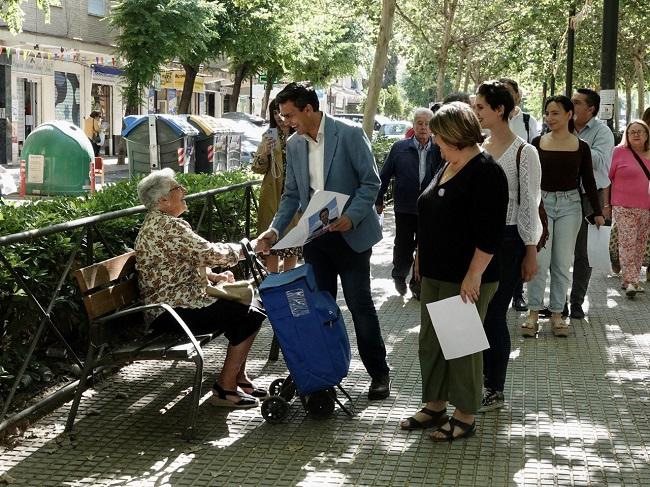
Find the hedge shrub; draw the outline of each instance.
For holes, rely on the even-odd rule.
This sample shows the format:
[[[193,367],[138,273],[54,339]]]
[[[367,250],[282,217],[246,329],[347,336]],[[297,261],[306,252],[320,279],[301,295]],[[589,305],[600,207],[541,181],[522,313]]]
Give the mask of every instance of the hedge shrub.
[[[94,194],[83,197],[58,197],[18,206],[0,206],[0,235],[7,235],[139,205],[136,189],[138,180],[117,182]],[[0,397],[10,387],[12,375],[18,369],[41,320],[38,310],[4,265],[0,266]],[[0,247],[0,251],[26,283],[44,308],[48,303],[82,230],[81,228],[31,240],[27,242]],[[87,321],[73,278],[65,281],[53,308],[54,321],[68,341],[77,349],[83,349]],[[213,218],[213,235],[219,240],[238,239],[245,235],[245,205],[244,190],[217,195]],[[96,227],[114,254],[118,255],[132,247],[144,213],[99,223]],[[258,178],[248,171],[232,171],[213,175],[201,174],[178,175],[176,179],[192,193],[236,184]],[[34,378],[38,377],[39,361],[43,359],[44,349],[56,340],[46,327],[46,335],[40,339],[36,359],[30,369]],[[195,229],[205,200],[189,202],[190,210],[185,216]],[[95,234],[92,251],[97,262],[112,255]],[[73,265],[73,270],[86,265],[87,243],[85,239]],[[255,208],[251,207],[251,228],[255,228]],[[253,186],[256,195],[260,186]]]

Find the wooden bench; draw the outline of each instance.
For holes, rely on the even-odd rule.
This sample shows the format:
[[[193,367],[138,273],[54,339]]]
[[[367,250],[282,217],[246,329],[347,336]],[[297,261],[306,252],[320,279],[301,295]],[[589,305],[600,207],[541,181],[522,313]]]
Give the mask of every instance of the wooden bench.
[[[89,346],[83,372],[70,410],[66,425],[66,431],[71,431],[81,398],[88,379],[95,368],[108,365],[118,365],[140,360],[166,360],[194,362],[196,366],[191,399],[189,420],[183,437],[191,438],[194,432],[202,385],[204,358],[202,347],[221,333],[194,336],[184,321],[166,304],[143,305],[137,283],[137,275],[135,267],[135,252],[133,251],[78,270],[73,274],[78,283],[89,320]],[[154,335],[147,332],[142,311],[155,308],[167,310],[178,323],[179,334]],[[136,336],[117,344],[109,343],[116,332],[122,331],[125,326]],[[128,324],[123,323],[128,319]]]

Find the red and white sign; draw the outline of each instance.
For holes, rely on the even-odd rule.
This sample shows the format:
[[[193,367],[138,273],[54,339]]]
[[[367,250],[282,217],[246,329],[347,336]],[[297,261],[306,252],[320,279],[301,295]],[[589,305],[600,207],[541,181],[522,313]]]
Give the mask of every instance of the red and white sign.
[[[181,147],[177,149],[178,157],[178,165],[180,166],[184,166],[185,162],[185,153],[184,148]]]

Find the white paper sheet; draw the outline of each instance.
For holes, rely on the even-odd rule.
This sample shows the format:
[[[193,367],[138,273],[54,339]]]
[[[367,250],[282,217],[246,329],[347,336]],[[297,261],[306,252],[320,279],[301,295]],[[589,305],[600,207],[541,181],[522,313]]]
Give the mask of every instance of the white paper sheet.
[[[611,226],[602,226],[598,228],[594,225],[588,225],[587,246],[588,259],[590,267],[595,271],[607,273],[612,272],[609,250],[609,243],[611,231]]]
[[[482,351],[490,347],[475,304],[471,303],[464,303],[459,295],[435,302],[426,304],[427,309],[446,360],[454,359]]]
[[[313,195],[305,211],[296,226],[291,230],[279,241],[272,248],[276,250],[287,248],[303,246],[306,242],[323,234],[328,225],[321,223],[320,213],[327,208],[328,216],[328,224],[332,222],[341,215],[349,196],[344,194],[330,191],[316,191]]]

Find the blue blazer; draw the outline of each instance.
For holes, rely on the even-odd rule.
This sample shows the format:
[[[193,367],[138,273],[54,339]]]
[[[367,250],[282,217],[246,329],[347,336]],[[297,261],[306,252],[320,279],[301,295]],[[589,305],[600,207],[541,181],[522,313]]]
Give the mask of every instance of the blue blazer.
[[[369,249],[383,237],[374,205],[381,184],[369,141],[361,127],[336,119],[324,113],[325,118],[324,133],[324,189],[349,195],[350,197],[342,213],[350,218],[353,228],[346,232],[342,232],[342,237],[355,252],[363,252]],[[281,198],[279,208],[270,226],[275,229],[282,235],[298,210],[305,211],[310,199],[309,162],[309,153],[308,142],[301,135],[295,134],[287,140],[286,151],[287,161],[284,192]]]

